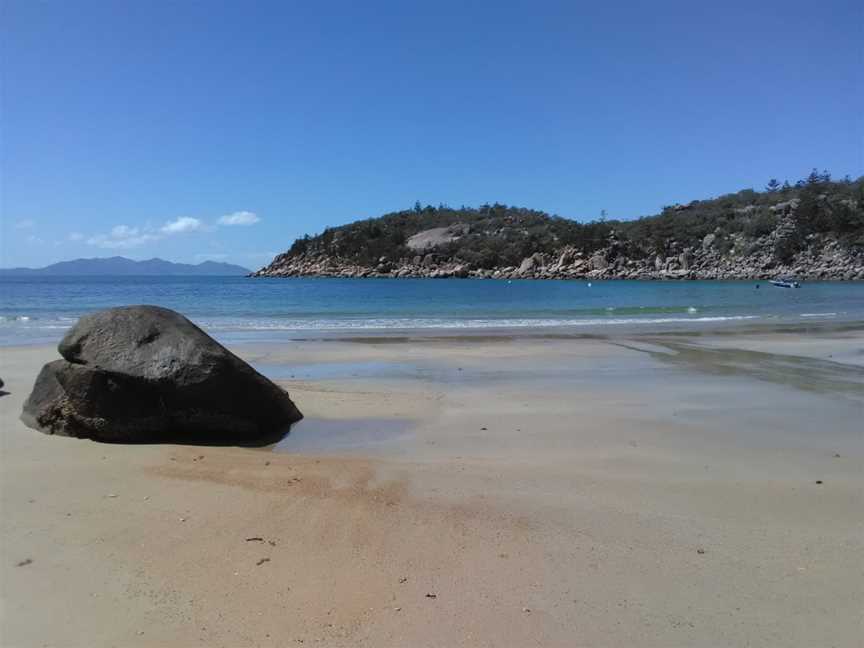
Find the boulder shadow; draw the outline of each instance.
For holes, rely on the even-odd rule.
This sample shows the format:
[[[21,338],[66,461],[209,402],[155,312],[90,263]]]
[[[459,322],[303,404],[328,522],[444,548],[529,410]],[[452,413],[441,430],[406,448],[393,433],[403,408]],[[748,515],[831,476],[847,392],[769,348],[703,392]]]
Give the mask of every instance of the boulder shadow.
[[[232,432],[220,433],[213,433],[189,434],[179,437],[168,435],[162,435],[155,437],[151,440],[144,440],[137,442],[109,441],[93,440],[98,442],[125,445],[177,445],[217,447],[264,448],[277,445],[290,435],[290,429],[293,425],[284,429],[252,437],[245,436],[241,437]]]
[[[208,447],[264,448],[276,446],[287,438],[291,429],[297,422],[269,432],[251,436],[245,431],[241,433],[234,431],[220,431],[184,432],[180,434],[162,433],[156,433],[134,440],[115,440],[95,437],[90,435],[82,435],[74,438],[86,439],[96,443],[112,445],[178,445]]]

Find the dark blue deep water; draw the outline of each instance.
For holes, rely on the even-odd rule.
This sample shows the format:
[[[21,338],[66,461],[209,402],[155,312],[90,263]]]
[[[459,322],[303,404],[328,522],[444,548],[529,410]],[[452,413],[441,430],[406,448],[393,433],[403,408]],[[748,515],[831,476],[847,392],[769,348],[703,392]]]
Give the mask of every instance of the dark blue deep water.
[[[800,289],[780,289],[762,282],[734,282],[698,281],[542,281],[399,279],[256,279],[241,277],[95,277],[29,278],[0,278],[0,345],[53,342],[82,314],[110,306],[141,303],[162,305],[180,311],[219,338],[228,341],[272,339],[287,335],[353,331],[359,334],[401,329],[472,329],[548,327],[596,332],[634,327],[640,330],[715,326],[722,323],[779,323],[809,321],[864,321],[864,282],[805,282]]]

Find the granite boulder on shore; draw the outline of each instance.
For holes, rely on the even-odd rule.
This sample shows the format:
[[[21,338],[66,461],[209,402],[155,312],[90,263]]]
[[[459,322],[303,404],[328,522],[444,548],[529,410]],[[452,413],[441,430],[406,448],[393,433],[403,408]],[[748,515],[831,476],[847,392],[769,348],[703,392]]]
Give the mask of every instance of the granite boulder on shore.
[[[283,435],[302,415],[286,392],[206,334],[181,314],[166,308],[142,305],[108,309],[82,317],[58,345],[62,358],[44,365],[23,408],[22,419],[29,427],[51,434],[80,437],[109,442],[178,442],[251,445],[261,444]]]

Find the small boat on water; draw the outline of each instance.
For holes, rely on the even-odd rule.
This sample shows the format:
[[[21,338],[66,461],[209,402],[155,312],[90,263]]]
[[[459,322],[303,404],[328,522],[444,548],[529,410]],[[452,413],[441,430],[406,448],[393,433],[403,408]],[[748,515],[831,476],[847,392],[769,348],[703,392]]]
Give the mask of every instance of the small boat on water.
[[[800,283],[797,281],[786,279],[779,279],[777,280],[771,280],[770,283],[775,286],[783,288],[800,288]]]

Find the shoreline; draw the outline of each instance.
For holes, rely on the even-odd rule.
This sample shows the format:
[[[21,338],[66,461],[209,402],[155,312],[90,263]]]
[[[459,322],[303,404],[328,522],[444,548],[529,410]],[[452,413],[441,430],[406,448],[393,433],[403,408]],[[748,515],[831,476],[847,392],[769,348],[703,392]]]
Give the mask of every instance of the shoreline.
[[[202,326],[205,331],[227,346],[325,341],[349,341],[377,343],[392,341],[440,340],[465,341],[542,339],[554,340],[611,339],[623,337],[678,336],[687,337],[768,334],[814,334],[851,333],[864,330],[864,321],[857,317],[841,318],[814,315],[806,318],[769,319],[756,317],[715,319],[703,321],[682,318],[673,322],[638,322],[566,325],[447,327],[404,327],[316,329],[312,328],[268,328],[224,329]],[[0,349],[31,348],[55,346],[65,333],[65,328],[49,340],[47,335],[32,341],[0,338]]]
[[[662,337],[692,338],[779,335],[831,335],[854,334],[864,331],[864,321],[853,319],[846,321],[828,321],[812,319],[786,323],[770,322],[734,321],[723,327],[712,321],[713,326],[678,328],[673,327],[648,329],[637,326],[620,325],[611,330],[598,326],[596,330],[584,330],[590,327],[540,326],[469,328],[396,328],[366,329],[246,329],[239,331],[207,331],[218,341],[229,348],[279,345],[293,343],[339,342],[380,345],[385,344],[404,344],[412,342],[512,342],[536,340],[599,340],[632,339]],[[55,349],[63,335],[62,331],[52,340],[42,338],[31,342],[19,340],[8,341],[0,339],[0,352],[21,349]]]
[[[336,273],[285,274],[263,273],[259,270],[245,275],[244,278],[257,279],[295,279],[404,280],[430,280],[455,279],[473,281],[549,281],[583,282],[592,281],[685,283],[686,282],[705,281],[715,283],[751,283],[768,282],[793,274],[788,271],[755,275],[735,276],[717,276],[686,273],[680,274],[668,274],[658,273],[638,276],[601,274],[587,274],[560,276],[537,276],[514,274],[498,276],[442,274],[433,276],[426,274],[408,274],[394,275],[390,273],[377,273],[373,271],[360,275]],[[864,283],[864,277],[858,277],[805,275],[795,275],[796,279],[808,283]]]

